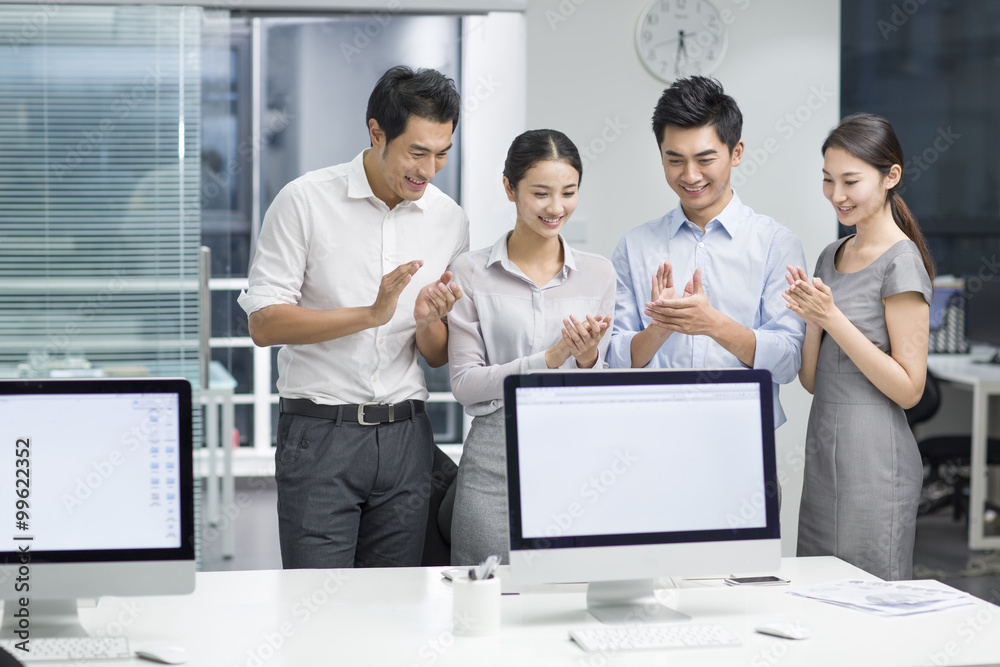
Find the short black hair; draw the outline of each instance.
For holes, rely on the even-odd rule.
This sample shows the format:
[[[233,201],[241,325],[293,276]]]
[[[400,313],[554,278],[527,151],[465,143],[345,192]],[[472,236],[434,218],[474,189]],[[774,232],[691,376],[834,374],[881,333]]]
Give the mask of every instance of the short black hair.
[[[683,128],[695,128],[707,126],[714,126],[721,141],[727,145],[731,154],[741,137],[743,116],[735,100],[725,93],[720,83],[711,77],[693,76],[675,81],[670,87],[664,90],[655,107],[652,119],[652,127],[658,146],[662,145],[665,129],[668,125]]]
[[[374,118],[385,135],[387,144],[402,134],[411,115],[441,123],[452,122],[452,133],[459,122],[460,108],[460,97],[453,80],[433,69],[420,69],[415,72],[407,66],[390,67],[380,78],[370,96],[367,109],[366,124]]]
[[[508,179],[511,189],[515,189],[517,185],[534,165],[541,161],[554,160],[566,162],[577,171],[579,176],[578,183],[582,178],[582,162],[577,147],[563,132],[550,129],[539,129],[525,132],[515,138],[510,146],[504,166],[503,175]]]

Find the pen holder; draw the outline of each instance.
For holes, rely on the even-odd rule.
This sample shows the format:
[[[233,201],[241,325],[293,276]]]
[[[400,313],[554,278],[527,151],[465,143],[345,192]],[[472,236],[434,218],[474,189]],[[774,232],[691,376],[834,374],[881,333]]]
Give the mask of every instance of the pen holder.
[[[486,636],[498,634],[500,630],[501,608],[501,589],[499,577],[494,577],[483,580],[474,580],[464,577],[454,579],[452,583],[453,597],[452,631],[457,636]]]

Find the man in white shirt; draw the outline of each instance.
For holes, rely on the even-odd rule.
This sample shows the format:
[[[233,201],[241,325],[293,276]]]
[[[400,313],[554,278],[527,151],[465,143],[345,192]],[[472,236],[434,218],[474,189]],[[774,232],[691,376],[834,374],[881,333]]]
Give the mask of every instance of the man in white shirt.
[[[785,266],[806,266],[801,241],[787,228],[744,205],[731,188],[730,171],[742,161],[742,115],[734,99],[713,79],[695,76],[677,81],[664,91],[655,107],[652,124],[668,184],[681,200],[671,212],[626,232],[611,258],[619,276],[614,324],[608,357],[611,367],[706,368],[753,368],[769,370],[773,379],[775,428],[786,420],[778,396],[778,386],[797,378],[805,325],[786,307],[781,295],[787,286]]]
[[[284,568],[419,566],[427,517],[434,436],[423,404],[428,396],[417,352],[434,368],[447,362],[447,327],[444,319],[461,293],[446,267],[468,247],[468,219],[457,204],[429,182],[445,166],[461,102],[453,81],[434,70],[413,71],[400,65],[384,73],[370,96],[367,117],[371,146],[351,162],[310,172],[283,187],[266,213],[249,277],[249,287],[238,300],[248,314],[251,337],[259,346],[284,345],[278,355],[280,407],[276,460],[280,546]],[[425,278],[410,284],[416,273]]]

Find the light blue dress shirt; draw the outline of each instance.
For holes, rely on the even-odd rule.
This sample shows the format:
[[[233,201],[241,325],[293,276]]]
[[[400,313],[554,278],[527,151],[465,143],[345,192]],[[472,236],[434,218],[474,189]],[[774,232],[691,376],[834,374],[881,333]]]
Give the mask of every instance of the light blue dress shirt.
[[[792,232],[769,217],[757,214],[735,195],[718,217],[708,223],[704,233],[686,217],[680,205],[664,216],[627,231],[611,258],[617,273],[616,309],[608,360],[612,368],[631,368],[631,339],[650,324],[652,319],[643,313],[650,298],[652,278],[661,262],[671,261],[675,289],[680,292],[700,267],[703,285],[712,307],[754,332],[756,340],[754,368],[770,370],[774,383],[775,428],[786,421],[778,397],[778,385],[794,381],[800,366],[805,323],[787,307],[781,295],[787,286],[785,265],[806,266],[802,243]],[[653,368],[745,368],[745,364],[707,335],[692,336],[673,332],[646,367]]]

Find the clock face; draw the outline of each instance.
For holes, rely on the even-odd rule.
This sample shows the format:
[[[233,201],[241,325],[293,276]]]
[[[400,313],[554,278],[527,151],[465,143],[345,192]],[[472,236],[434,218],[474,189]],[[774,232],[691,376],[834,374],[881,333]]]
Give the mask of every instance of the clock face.
[[[714,71],[721,62],[727,47],[728,33],[719,11],[709,0],[654,0],[643,12],[638,21],[636,33],[636,44],[638,53],[643,63],[653,75],[666,82],[696,74],[707,75]]]

